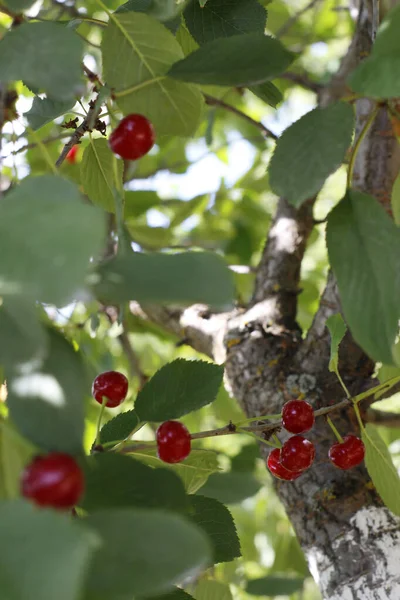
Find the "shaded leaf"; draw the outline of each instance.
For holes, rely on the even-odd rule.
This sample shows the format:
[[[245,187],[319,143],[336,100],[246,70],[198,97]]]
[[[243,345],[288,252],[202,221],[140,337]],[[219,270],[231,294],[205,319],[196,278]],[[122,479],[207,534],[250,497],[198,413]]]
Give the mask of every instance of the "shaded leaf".
[[[266,577],[248,581],[246,589],[247,594],[259,596],[288,596],[303,589],[304,578],[299,578],[282,575],[282,576],[271,575]]]
[[[253,472],[255,468],[257,459],[260,458],[260,450],[258,444],[248,444],[243,446],[238,454],[231,459],[231,470],[237,472]]]
[[[19,435],[9,420],[0,420],[0,500],[19,498],[21,493],[20,488],[20,482],[23,469],[35,452],[35,448]]]
[[[109,442],[122,441],[128,437],[139,423],[139,419],[134,409],[126,412],[121,413],[106,423],[102,428],[100,432],[100,443],[105,444]]]
[[[330,333],[331,339],[331,344],[329,368],[330,372],[337,372],[338,368],[339,352],[339,346],[346,332],[346,326],[340,313],[331,316],[326,320],[326,325]]]
[[[224,504],[234,504],[239,503],[248,498],[255,495],[262,486],[255,477],[250,473],[232,472],[227,473],[217,473],[211,474],[204,486],[201,489],[201,495],[218,500]]]
[[[0,307],[0,364],[12,366],[15,364],[24,362],[34,358],[45,352],[46,344],[46,338],[45,333],[39,321],[37,309],[33,302],[28,301],[20,297],[16,297],[11,299],[5,299]]]
[[[115,188],[119,189],[122,185],[123,161],[118,160],[110,149],[107,140],[100,138],[90,138],[90,143],[85,149],[82,160],[80,172],[81,176],[81,182],[87,195],[94,204],[101,207],[108,212],[115,213],[115,203],[114,192]],[[118,181],[116,181],[116,171],[118,174]]]
[[[265,102],[269,105],[275,108],[283,99],[283,96],[279,89],[271,82],[267,81],[259,85],[249,87],[249,90],[254,94],[260,99]]]
[[[72,109],[75,103],[75,99],[65,101],[63,100],[55,100],[51,98],[41,98],[36,96],[33,101],[32,107],[25,115],[28,120],[29,124],[33,130],[36,130]]]
[[[194,600],[193,596],[190,595],[183,590],[178,588],[175,589],[175,590],[169,593],[161,595],[162,596],[157,595],[156,597],[152,597],[152,600]]]

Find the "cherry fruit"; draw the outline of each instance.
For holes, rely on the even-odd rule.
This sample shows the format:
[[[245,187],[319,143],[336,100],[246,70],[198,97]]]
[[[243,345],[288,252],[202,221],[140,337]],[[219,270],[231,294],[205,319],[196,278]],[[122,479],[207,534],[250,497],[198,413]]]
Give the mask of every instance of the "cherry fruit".
[[[45,456],[37,456],[25,469],[22,475],[21,490],[24,497],[30,499],[37,505],[64,509],[69,509],[76,505],[83,492],[84,486],[84,476],[79,466],[71,455],[60,453],[52,453]]]
[[[186,427],[180,422],[171,420],[163,423],[159,427],[156,434],[156,438],[159,458],[166,463],[177,463],[182,461],[189,455],[191,448],[191,439],[190,434]]]
[[[96,401],[102,404],[104,396],[108,399],[106,406],[109,407],[115,407],[121,404],[126,398],[128,390],[128,380],[122,373],[115,371],[108,371],[98,375],[94,380],[92,387],[92,394]]]
[[[76,162],[77,155],[78,151],[78,146],[76,145],[74,145],[69,151],[66,156],[65,158],[67,162],[68,162],[71,164],[75,164]]]
[[[281,465],[281,449],[276,448],[270,452],[267,461],[267,465],[270,472],[276,477],[280,479],[289,481],[297,479],[302,473],[302,471],[296,472],[290,471]]]
[[[290,471],[297,472],[307,470],[311,465],[315,457],[315,448],[312,442],[300,435],[296,435],[288,439],[284,444],[281,450],[281,465]]]
[[[340,469],[345,470],[352,468],[358,465],[363,461],[365,454],[365,446],[361,439],[353,435],[347,435],[342,442],[335,443],[329,450],[329,458],[334,465]]]
[[[309,403],[303,400],[290,400],[283,406],[282,413],[282,423],[284,428],[291,433],[297,434],[305,432],[311,429],[315,420],[313,408]]]
[[[138,114],[130,114],[121,120],[117,127],[111,134],[109,138],[109,145],[112,152],[127,160],[136,160],[148,153],[155,143],[155,132],[152,124],[145,116]]]

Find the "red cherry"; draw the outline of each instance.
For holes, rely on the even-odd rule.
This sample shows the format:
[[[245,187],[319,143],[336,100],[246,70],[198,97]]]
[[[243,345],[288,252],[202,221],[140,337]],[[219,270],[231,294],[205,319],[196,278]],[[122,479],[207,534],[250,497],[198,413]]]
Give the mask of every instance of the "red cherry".
[[[68,162],[71,164],[75,164],[78,151],[78,146],[76,145],[74,145],[69,151],[66,156],[65,158],[67,162]]]
[[[282,411],[282,423],[284,428],[291,433],[297,434],[305,432],[311,429],[315,421],[313,408],[309,403],[303,400],[291,400],[284,405]]]
[[[95,379],[92,386],[92,394],[96,401],[102,404],[103,398],[105,396],[108,400],[106,404],[107,407],[115,407],[121,404],[126,398],[128,390],[128,380],[122,373],[115,371],[109,371],[98,375]]]
[[[345,470],[355,467],[363,461],[365,454],[365,447],[363,441],[359,438],[353,435],[347,435],[341,444],[340,442],[334,444],[329,451],[329,458],[334,465],[340,469]]]
[[[190,434],[186,427],[181,423],[177,421],[166,421],[159,426],[156,435],[158,455],[161,460],[167,463],[175,463],[183,461],[189,454],[191,449],[191,439]]]
[[[84,486],[84,479],[83,474],[79,466],[71,455],[60,453],[53,453],[45,456],[38,456],[25,468],[22,475],[21,490],[24,497],[30,499],[37,505],[57,508],[68,509],[72,508],[77,503],[83,492]]]
[[[135,160],[147,154],[153,146],[155,142],[155,132],[152,124],[145,116],[138,114],[131,114],[122,119],[114,131],[110,134],[109,141],[109,145],[112,151],[124,159],[131,160]]]
[[[267,461],[267,465],[270,472],[276,477],[283,480],[294,480],[298,478],[302,473],[302,471],[296,472],[290,471],[284,467],[282,465],[280,461],[281,457],[281,449],[276,448],[270,452]]]
[[[302,436],[297,435],[288,439],[283,446],[281,452],[281,464],[290,471],[294,471],[296,472],[303,471],[310,467],[315,457],[315,449],[313,443]]]

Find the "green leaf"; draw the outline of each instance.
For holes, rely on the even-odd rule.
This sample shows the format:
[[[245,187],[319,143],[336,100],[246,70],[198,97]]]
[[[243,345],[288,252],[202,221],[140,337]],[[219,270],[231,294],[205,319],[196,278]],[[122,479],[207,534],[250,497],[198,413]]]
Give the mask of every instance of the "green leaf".
[[[282,576],[271,575],[266,577],[248,581],[246,589],[247,594],[259,596],[288,596],[303,589],[304,579],[282,575]]]
[[[388,448],[375,427],[367,422],[366,427],[361,430],[362,438],[366,449],[365,462],[368,472],[375,487],[378,493],[387,507],[396,515],[400,516],[400,479],[389,452]]]
[[[262,486],[255,477],[250,473],[229,472],[227,473],[217,473],[211,474],[204,486],[201,489],[201,495],[218,500],[224,504],[234,504],[239,503],[246,499],[255,495]]]
[[[330,355],[329,370],[336,373],[338,370],[339,350],[339,346],[346,332],[346,325],[340,313],[332,315],[327,319],[326,324],[331,336],[331,344]]]
[[[0,500],[19,498],[21,493],[20,487],[21,483],[21,476],[23,469],[35,452],[35,448],[19,435],[9,420],[5,421],[1,419],[0,424]]]
[[[393,217],[396,225],[400,226],[400,173],[395,180],[392,190],[391,205],[393,213]]]
[[[8,394],[7,403],[11,417],[21,433],[34,443],[45,450],[66,452],[72,454],[79,454],[82,450],[82,441],[84,426],[84,399],[86,390],[86,376],[84,367],[80,356],[60,333],[52,329],[47,329],[48,347],[42,359],[26,363],[12,373],[8,378]]]
[[[218,365],[201,361],[189,361],[182,359],[178,359],[162,367],[143,387],[139,392],[135,404],[135,409],[141,421],[148,421],[159,422],[180,417],[211,403],[216,397],[223,378],[224,368]]]
[[[17,187],[11,191],[0,205],[0,254],[3,258],[0,267],[0,295],[5,297],[20,294],[45,302],[62,305],[71,300],[78,287],[84,284],[90,258],[100,250],[103,242],[105,229],[102,215],[94,209],[82,203],[77,186],[57,176],[44,176],[42,177],[28,177]]]
[[[153,469],[130,457],[111,453],[102,453],[87,458],[84,467],[86,487],[85,494],[81,504],[83,508],[89,511],[108,508],[136,507],[143,508],[157,508],[183,512],[189,507],[184,487],[179,477],[165,468]]]
[[[31,109],[25,114],[31,129],[36,130],[72,109],[75,104],[75,99],[65,101],[63,100],[55,100],[51,98],[42,98],[35,96]]]
[[[377,34],[376,40],[373,46],[371,55],[361,63],[349,77],[349,84],[354,91],[375,98],[385,98],[398,97],[400,94],[400,84],[398,75],[400,67],[400,41],[398,33],[400,28],[400,9],[397,5],[387,14],[380,27]]]
[[[285,49],[278,40],[258,34],[243,34],[225,38],[220,38],[206,44],[172,66],[168,73],[171,77],[188,82],[202,84],[213,84],[223,86],[247,86],[261,83],[284,72],[293,60],[294,55]]]
[[[91,136],[89,145],[86,148],[83,155],[80,172],[81,176],[81,182],[85,192],[93,203],[101,207],[105,210],[111,213],[115,213],[115,206],[114,189],[122,187],[123,161],[117,160],[115,156],[109,148],[107,140],[100,138],[93,139]],[[115,170],[117,170],[118,176],[118,181],[116,181]]]
[[[125,3],[123,5],[119,6],[115,12],[116,13],[130,12],[131,11],[147,13],[151,8],[153,4],[153,0],[129,0]]]
[[[193,37],[200,45],[211,41],[217,38],[233,36],[245,33],[255,32],[263,34],[266,24],[267,13],[257,0],[231,0],[229,3],[224,0],[214,0],[204,7],[200,6],[198,0],[191,0],[183,13],[187,27]]]
[[[190,498],[190,501],[193,511],[190,516],[194,523],[204,530],[209,537],[213,547],[213,563],[228,562],[233,560],[241,555],[240,545],[235,525],[230,511],[221,503],[214,499],[197,495]]]
[[[194,600],[193,596],[190,595],[183,590],[178,588],[175,589],[175,590],[169,593],[161,595],[162,596],[157,595],[156,597],[152,597],[152,600]]]
[[[161,204],[161,200],[156,192],[141,190],[139,191],[129,191],[125,192],[125,199],[124,216],[126,220],[136,218],[144,213],[151,208]]]
[[[156,454],[156,450],[150,449],[148,450],[142,450],[134,453],[134,457],[138,460],[155,467],[163,466],[174,471],[182,479],[187,493],[192,494],[196,493],[205,483],[210,475],[218,470],[218,462],[216,453],[209,450],[192,449],[189,456],[182,462],[175,464],[162,463]]]
[[[283,99],[283,96],[279,89],[271,82],[267,81],[259,85],[249,87],[249,90],[254,94],[260,99],[269,105],[275,108]]]
[[[39,322],[38,315],[38,309],[34,304],[20,297],[16,297],[12,299],[6,298],[0,307],[0,364],[6,366],[12,366],[15,364],[24,362],[38,356],[45,351],[46,345],[46,337],[43,329]]]
[[[6,33],[0,43],[0,79],[4,81],[13,81],[22,80],[30,86],[43,90],[56,100],[64,101],[81,93],[81,64],[83,52],[83,45],[82,41],[75,32],[61,24],[52,22],[36,22],[32,23],[24,23]]]
[[[239,453],[231,459],[231,470],[237,472],[253,472],[256,466],[256,462],[260,457],[260,450],[258,445],[254,443],[248,444],[242,447]]]
[[[343,161],[347,150],[351,142],[354,123],[354,112],[351,106],[343,102],[337,102],[325,108],[318,107],[305,115],[288,128],[278,140],[276,148],[269,165],[269,172],[271,188],[278,195],[284,196],[293,206],[298,207],[306,200],[312,197],[319,192],[327,177],[337,169]]]
[[[100,443],[105,444],[109,442],[121,441],[127,438],[137,426],[139,422],[139,419],[134,409],[126,412],[118,414],[118,415],[106,423],[102,428],[100,432]]]
[[[103,68],[108,85],[115,89],[117,103],[124,113],[136,112],[145,114],[152,122],[158,135],[191,136],[195,131],[199,123],[204,103],[201,93],[194,87],[174,81],[166,77],[169,67],[184,56],[182,50],[175,38],[162,24],[145,14],[137,12],[129,12],[111,16],[111,21],[104,33],[102,44]],[[129,70],[125,67],[129,63]],[[124,60],[119,59],[124,55]]]
[[[81,596],[89,563],[94,551],[99,544],[98,536],[88,528],[55,511],[40,510],[25,501],[0,502],[0,550],[1,556],[0,579],[2,583],[1,597],[8,600],[30,600],[34,597],[43,600],[75,600]]]
[[[232,595],[228,585],[224,583],[218,581],[207,579],[201,579],[198,583],[196,587],[196,600],[232,600]]]
[[[372,197],[357,191],[350,191],[328,216],[327,235],[327,243],[330,262],[337,279],[345,319],[355,340],[374,360],[393,365],[392,349],[398,329],[400,287],[397,258],[400,254],[400,231],[377,201]]]
[[[18,14],[22,12],[31,6],[34,2],[34,0],[6,0],[5,3],[13,13]]]
[[[233,276],[222,259],[218,255],[205,252],[190,252],[175,254],[154,253],[146,254],[136,252],[125,256],[116,258],[107,263],[98,267],[100,279],[95,288],[97,295],[101,298],[112,303],[119,303],[135,299],[139,302],[168,303],[204,303],[209,305],[222,307],[231,303],[234,297]]]
[[[112,511],[101,511],[87,518],[87,525],[96,529],[104,544],[95,556],[88,579],[87,587],[92,596],[98,600],[109,600],[114,597],[120,600],[132,600],[132,596],[146,596],[159,594],[173,589],[173,584],[189,576],[193,577],[209,564],[211,559],[211,548],[207,537],[201,530],[185,519],[164,511],[132,509],[121,509]]]

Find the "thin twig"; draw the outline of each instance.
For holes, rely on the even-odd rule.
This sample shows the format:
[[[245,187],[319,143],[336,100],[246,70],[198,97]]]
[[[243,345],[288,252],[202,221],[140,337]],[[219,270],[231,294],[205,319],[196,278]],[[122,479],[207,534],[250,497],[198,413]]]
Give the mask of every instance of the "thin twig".
[[[294,83],[302,87],[315,93],[318,93],[323,87],[323,85],[313,81],[306,75],[292,72],[286,72],[279,75],[279,79],[285,79]]]
[[[212,106],[217,106],[226,110],[245,120],[249,123],[258,128],[265,137],[269,137],[277,141],[278,136],[262,123],[254,119],[240,110],[233,106],[227,103],[220,99],[214,97],[207,94],[204,94],[205,101],[207,105]]]
[[[137,377],[139,380],[139,388],[141,389],[148,380],[147,376],[142,371],[139,360],[133,348],[127,332],[124,325],[122,333],[117,337],[128,361],[131,375]]]
[[[286,34],[289,29],[307,12],[316,6],[320,0],[311,0],[307,5],[297,12],[290,18],[286,21],[282,27],[276,32],[275,37],[279,39],[281,37]]]
[[[62,140],[63,139],[70,136],[70,134],[65,132],[64,133],[44,139],[40,142],[44,145],[46,145],[53,142]],[[12,151],[10,155],[15,155],[36,147],[39,145],[35,142],[31,142],[23,146],[17,150]]]

